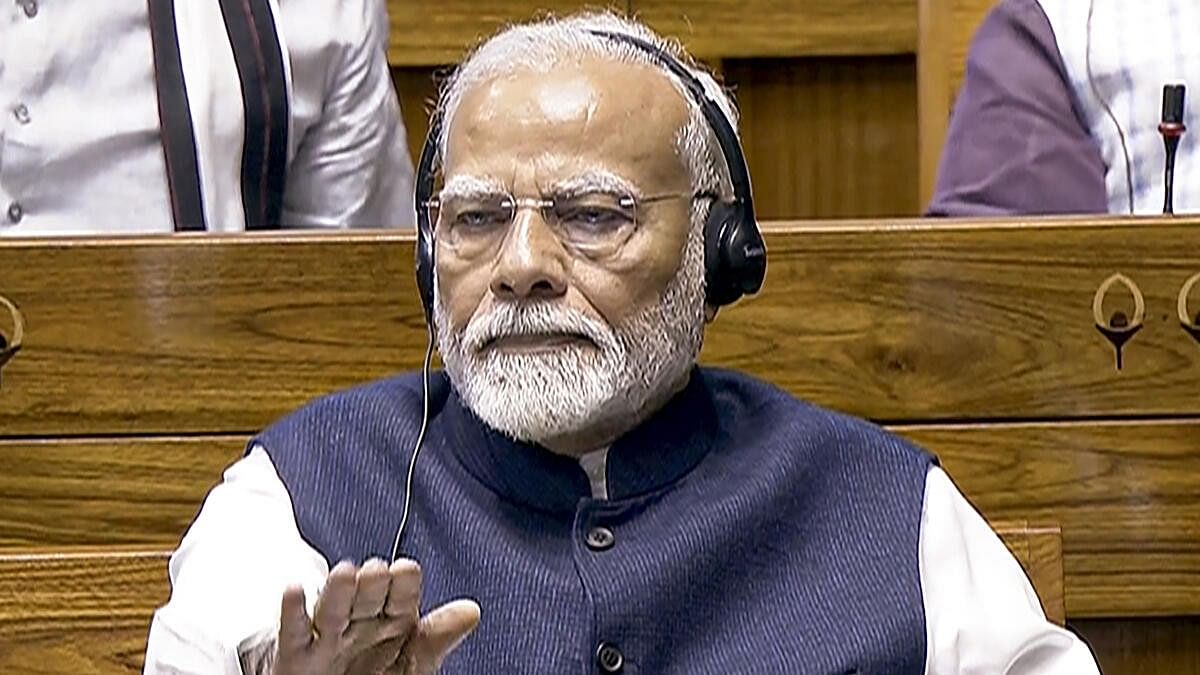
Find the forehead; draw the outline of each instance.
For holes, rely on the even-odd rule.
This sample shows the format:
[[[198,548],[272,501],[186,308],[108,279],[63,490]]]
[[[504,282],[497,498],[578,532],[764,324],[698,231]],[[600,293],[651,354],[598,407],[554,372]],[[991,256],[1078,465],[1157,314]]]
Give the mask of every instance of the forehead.
[[[530,182],[539,184],[596,169],[606,169],[648,189],[686,185],[686,169],[676,147],[676,136],[688,120],[688,106],[682,94],[659,68],[645,64],[631,64],[591,58],[557,66],[547,73],[523,69],[485,80],[468,88],[448,128],[445,172],[448,178],[458,175],[488,177],[516,187]]]

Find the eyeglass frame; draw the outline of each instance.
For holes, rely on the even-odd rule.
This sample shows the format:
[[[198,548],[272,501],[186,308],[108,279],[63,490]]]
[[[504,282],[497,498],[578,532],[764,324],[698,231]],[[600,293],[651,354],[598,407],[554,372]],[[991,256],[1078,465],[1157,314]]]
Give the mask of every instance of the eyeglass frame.
[[[590,195],[600,194],[615,197],[618,203],[632,211],[632,226],[622,240],[614,244],[615,248],[610,254],[624,245],[638,232],[643,224],[639,207],[675,199],[719,199],[718,195],[709,190],[686,192],[661,193],[645,196],[638,196],[599,189],[593,189],[568,195],[532,197],[518,197],[507,191],[498,191],[473,195],[468,198],[482,201],[495,198],[506,201],[512,205],[508,222],[503,229],[505,236],[497,238],[496,243],[502,242],[507,236],[522,210],[531,209],[537,210],[544,222],[549,225],[564,248],[591,257],[582,247],[566,238],[560,229],[559,216],[552,211],[558,199],[577,199]],[[440,223],[442,195],[439,193],[419,205],[425,209],[436,241]],[[447,241],[452,250],[458,250]],[[475,257],[483,255],[481,250]]]

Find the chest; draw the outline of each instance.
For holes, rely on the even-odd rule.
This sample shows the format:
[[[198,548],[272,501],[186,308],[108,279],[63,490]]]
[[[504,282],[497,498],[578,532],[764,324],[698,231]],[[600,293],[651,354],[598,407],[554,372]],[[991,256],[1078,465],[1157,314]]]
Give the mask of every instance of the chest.
[[[688,484],[642,498],[612,502],[582,498],[573,513],[547,514],[513,505],[449,467],[434,467],[423,475],[405,547],[423,565],[425,608],[466,596],[479,601],[484,617],[479,629],[446,664],[446,673],[604,673],[619,655],[621,673],[689,674],[724,673],[923,673],[925,630],[914,545],[874,533],[862,523],[830,516],[834,501],[760,489],[721,490],[712,476],[691,476]],[[392,535],[386,527],[377,534],[380,544]]]

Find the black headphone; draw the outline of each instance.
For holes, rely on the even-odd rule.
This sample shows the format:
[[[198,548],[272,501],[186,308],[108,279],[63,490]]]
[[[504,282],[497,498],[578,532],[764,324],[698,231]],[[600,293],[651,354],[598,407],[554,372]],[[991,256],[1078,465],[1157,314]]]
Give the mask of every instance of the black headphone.
[[[754,294],[761,288],[766,269],[766,248],[754,214],[749,173],[737,135],[719,105],[707,95],[702,82],[674,57],[646,40],[628,34],[590,29],[592,34],[632,46],[647,54],[680,80],[700,109],[717,140],[728,169],[734,194],[733,201],[714,201],[705,224],[705,260],[706,302],[718,307],[733,303],[744,295]],[[435,242],[427,205],[434,194],[435,168],[442,123],[441,114],[434,114],[418,165],[415,197],[418,227],[416,251],[416,279],[427,322],[432,322]]]

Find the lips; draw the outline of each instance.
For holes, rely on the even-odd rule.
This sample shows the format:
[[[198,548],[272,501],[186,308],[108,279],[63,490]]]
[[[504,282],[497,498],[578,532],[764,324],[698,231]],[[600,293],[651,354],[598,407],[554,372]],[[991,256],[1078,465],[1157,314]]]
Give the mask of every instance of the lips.
[[[477,350],[482,353],[493,350],[518,353],[531,353],[555,351],[565,347],[580,345],[598,347],[593,339],[581,333],[571,332],[547,332],[543,333],[526,333],[497,335],[486,340]]]

